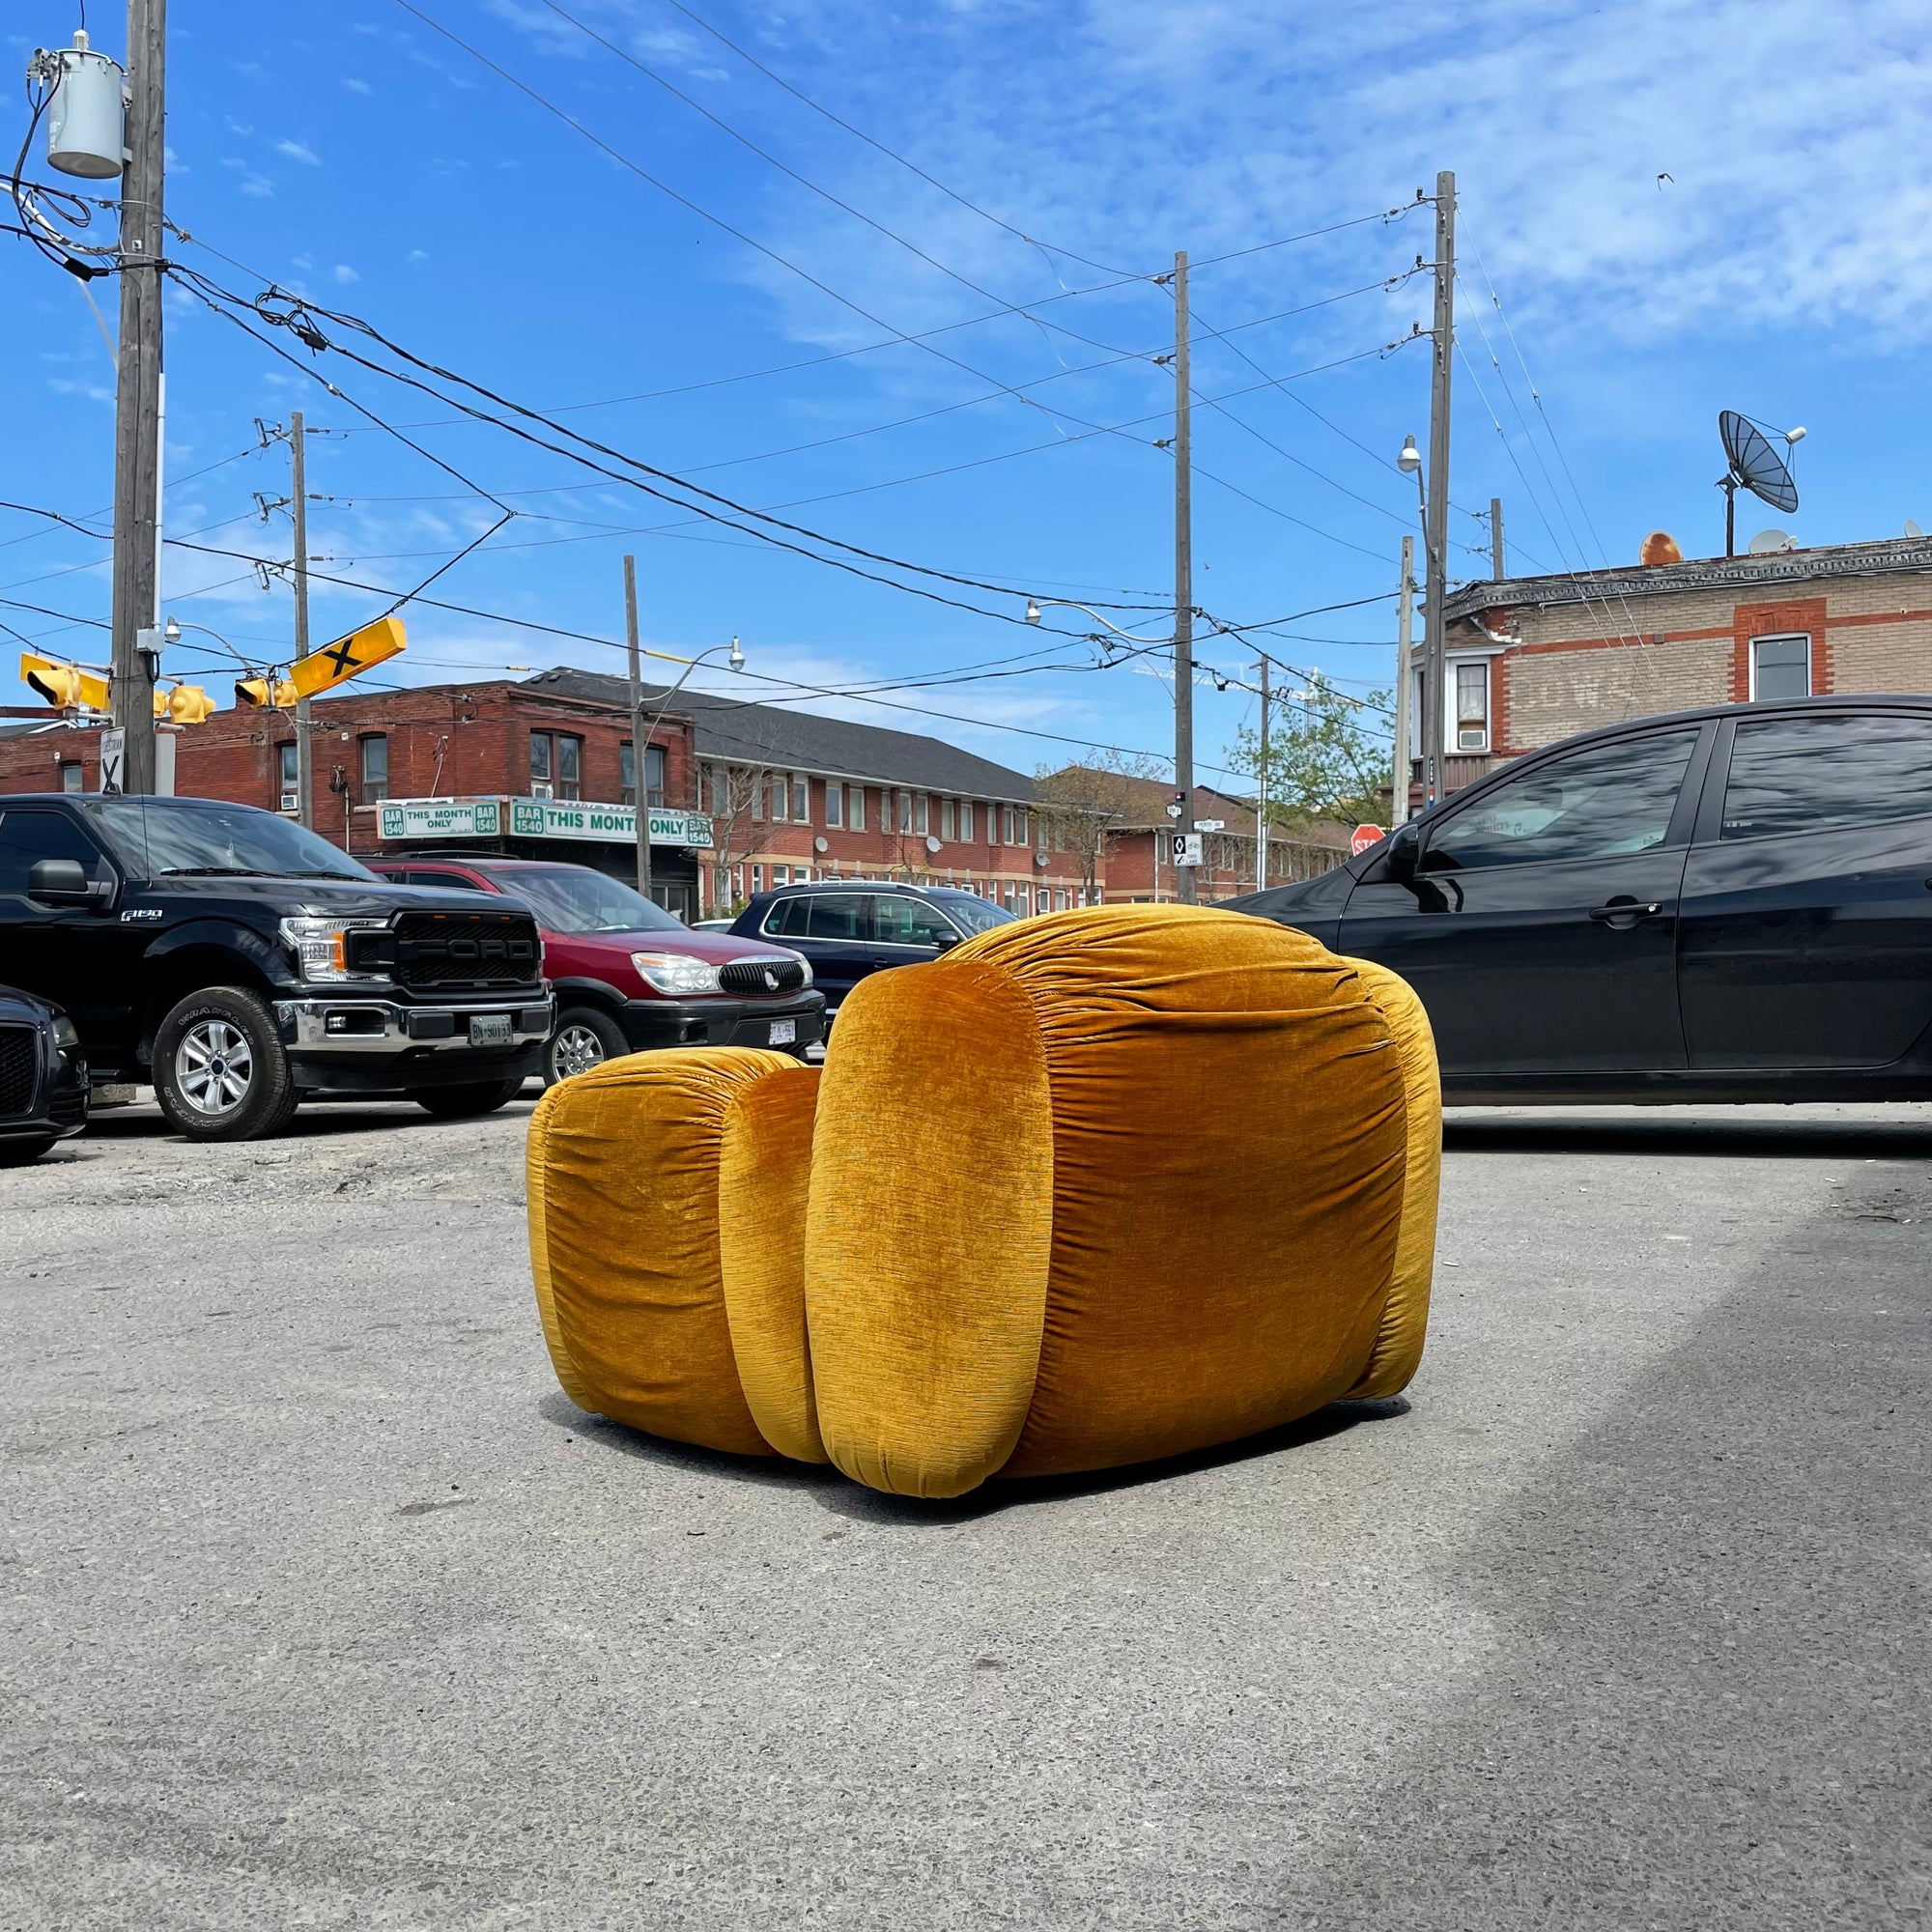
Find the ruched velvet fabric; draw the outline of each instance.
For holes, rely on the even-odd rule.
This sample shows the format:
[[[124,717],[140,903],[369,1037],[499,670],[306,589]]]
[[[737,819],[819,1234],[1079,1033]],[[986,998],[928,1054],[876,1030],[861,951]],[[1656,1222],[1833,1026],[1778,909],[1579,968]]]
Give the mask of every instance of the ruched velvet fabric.
[[[926,965],[872,976],[848,995],[816,1089],[778,1056],[706,1049],[622,1061],[552,1090],[532,1126],[530,1203],[540,1301],[559,1376],[575,1401],[639,1426],[713,1446],[830,1461],[875,1490],[933,1497],[957,1495],[986,1479],[1092,1469],[1167,1457],[1281,1425],[1343,1396],[1389,1396],[1407,1383],[1421,1356],[1433,1264],[1440,1127],[1435,1054],[1421,1007],[1399,978],[1270,923],[1212,909],[1130,905],[1059,915],[993,929]]]

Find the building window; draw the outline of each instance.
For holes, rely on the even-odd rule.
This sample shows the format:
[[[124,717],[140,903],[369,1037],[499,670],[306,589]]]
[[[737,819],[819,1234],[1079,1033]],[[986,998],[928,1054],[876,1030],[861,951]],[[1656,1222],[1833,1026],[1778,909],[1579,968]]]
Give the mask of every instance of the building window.
[[[954,800],[948,798],[941,801],[941,828],[940,835],[943,840],[951,843],[956,839],[956,813]]]
[[[712,771],[712,808],[715,815],[729,818],[732,810],[732,787],[730,771],[724,767],[714,767]]]
[[[298,755],[297,743],[291,741],[277,745],[278,781],[278,809],[284,812],[299,810],[298,778]]]
[[[76,760],[59,762],[59,789],[64,793],[80,793],[84,788],[84,777],[82,764]]]
[[[788,885],[791,881],[790,869],[788,866],[781,864],[772,867],[772,883],[775,888]]]
[[[958,820],[958,837],[962,842],[970,842],[975,838],[974,807],[970,800],[960,800],[957,807]]]
[[[794,774],[791,781],[792,797],[792,818],[796,823],[810,824],[810,796],[809,780],[802,775]]]
[[[896,810],[896,830],[901,835],[909,835],[913,829],[912,794],[901,790],[895,793]]]
[[[1001,842],[1000,834],[999,808],[989,802],[985,808],[985,817],[987,825],[987,841],[990,846],[998,846]]]
[[[761,864],[752,865],[751,871],[751,889],[753,895],[762,892],[764,868]]]
[[[846,790],[847,817],[848,828],[856,832],[866,831],[866,789],[862,786],[848,786]]]
[[[386,737],[380,735],[363,736],[359,741],[361,803],[376,803],[387,798],[389,775]]]
[[[1453,747],[1459,753],[1486,752],[1490,745],[1490,666],[1487,660],[1456,663],[1453,668]]]
[[[559,734],[556,740],[556,797],[563,800],[576,801],[582,798],[582,739],[574,736]]]
[[[789,817],[789,782],[786,777],[780,775],[768,781],[770,815],[774,822],[783,822]]]
[[[825,785],[825,822],[828,828],[836,829],[842,826],[844,787],[837,782],[827,781]]]
[[[919,794],[916,799],[915,810],[915,832],[922,837],[930,836],[930,799],[928,795]]]
[[[661,808],[665,801],[665,751],[661,746],[651,745],[646,747],[647,804],[648,808]],[[635,747],[626,741],[620,748],[620,803],[629,806],[636,806]]]
[[[1750,698],[1771,701],[1811,696],[1811,639],[1807,634],[1757,638],[1750,641]]]

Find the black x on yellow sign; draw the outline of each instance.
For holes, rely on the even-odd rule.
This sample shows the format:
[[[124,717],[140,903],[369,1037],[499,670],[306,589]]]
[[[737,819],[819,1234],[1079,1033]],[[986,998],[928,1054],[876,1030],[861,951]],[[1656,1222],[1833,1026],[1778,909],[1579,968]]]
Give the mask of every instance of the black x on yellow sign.
[[[394,615],[383,617],[372,624],[296,661],[290,668],[289,680],[299,696],[310,697],[324,695],[366,670],[397,655],[407,648],[404,622]]]

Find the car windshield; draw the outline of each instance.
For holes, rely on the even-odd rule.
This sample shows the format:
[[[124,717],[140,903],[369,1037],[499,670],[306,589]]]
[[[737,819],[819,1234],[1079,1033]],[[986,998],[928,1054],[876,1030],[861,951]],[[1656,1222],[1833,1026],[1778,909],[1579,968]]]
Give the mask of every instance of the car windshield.
[[[77,803],[136,877],[157,878],[165,875],[322,877],[374,881],[375,875],[355,860],[319,836],[271,812],[239,804],[209,800],[154,799],[138,796],[104,796]]]
[[[1015,916],[995,904],[972,895],[945,895],[937,900],[950,918],[972,935],[1001,924],[1014,922]]]
[[[497,875],[503,891],[526,901],[547,930],[568,934],[607,931],[687,930],[683,923],[628,885],[587,867],[570,866],[522,867]]]

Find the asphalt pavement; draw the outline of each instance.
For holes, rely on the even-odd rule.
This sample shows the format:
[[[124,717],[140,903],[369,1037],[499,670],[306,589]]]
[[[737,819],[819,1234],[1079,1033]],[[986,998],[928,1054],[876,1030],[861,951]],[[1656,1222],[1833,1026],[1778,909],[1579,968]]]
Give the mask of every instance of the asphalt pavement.
[[[0,1174],[0,1316],[8,1375],[0,1424],[0,1927],[1138,1928],[1924,1927],[1932,1902],[1927,1369],[1932,1367],[1932,1107],[1465,1115],[1451,1120],[1430,1352],[1406,1399],[1332,1410],[1260,1443],[1105,1479],[995,1487],[945,1507],[878,1498],[833,1474],[690,1452],[581,1416],[551,1381],[525,1270],[521,1105],[481,1122],[436,1122],[408,1107],[311,1107],[286,1141],[202,1151],[166,1137],[151,1107],[116,1112],[35,1169]]]

